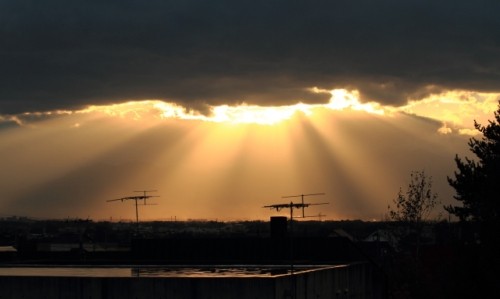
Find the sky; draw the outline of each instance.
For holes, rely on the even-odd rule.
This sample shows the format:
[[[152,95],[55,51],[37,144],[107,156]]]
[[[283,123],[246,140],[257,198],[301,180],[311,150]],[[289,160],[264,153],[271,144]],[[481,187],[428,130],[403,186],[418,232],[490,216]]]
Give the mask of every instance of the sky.
[[[134,191],[157,190],[149,202],[158,204],[138,208],[141,220],[199,219],[218,220],[263,220],[288,213],[261,208],[265,205],[290,202],[282,196],[323,193],[305,198],[307,202],[328,202],[328,205],[308,207],[306,214],[322,219],[382,220],[400,188],[406,189],[412,171],[426,171],[441,202],[433,217],[442,212],[441,205],[457,204],[446,178],[453,175],[455,155],[473,158],[466,145],[470,137],[480,138],[473,121],[487,125],[500,101],[500,2],[483,0],[405,1],[320,1],[236,1],[222,0],[122,1],[2,0],[0,10],[0,217],[17,215],[39,218],[91,218],[97,220],[134,220],[134,201],[110,202],[106,200],[143,194]]]

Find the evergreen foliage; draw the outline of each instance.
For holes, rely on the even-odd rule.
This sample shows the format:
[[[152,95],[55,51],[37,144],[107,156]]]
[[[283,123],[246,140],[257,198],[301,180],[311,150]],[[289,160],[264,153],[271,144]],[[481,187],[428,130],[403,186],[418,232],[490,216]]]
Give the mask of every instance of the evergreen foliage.
[[[462,206],[446,206],[445,209],[452,214],[458,216],[461,221],[468,221],[480,224],[481,228],[481,238],[485,241],[489,240],[494,242],[494,240],[499,238],[500,228],[500,201],[498,189],[500,182],[500,100],[498,110],[494,112],[495,120],[490,120],[488,125],[484,126],[474,121],[475,128],[481,132],[483,136],[481,139],[471,138],[468,143],[471,152],[475,155],[477,159],[470,159],[466,157],[462,159],[456,155],[455,160],[458,170],[454,172],[454,178],[448,177],[448,182],[456,191],[455,199],[461,202]]]

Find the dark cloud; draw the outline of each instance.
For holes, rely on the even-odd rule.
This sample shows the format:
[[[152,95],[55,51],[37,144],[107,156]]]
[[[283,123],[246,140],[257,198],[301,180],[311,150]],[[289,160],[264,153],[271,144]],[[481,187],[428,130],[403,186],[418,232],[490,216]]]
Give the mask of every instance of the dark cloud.
[[[475,1],[456,0],[436,1],[368,1],[256,1],[202,0],[174,1],[117,1],[8,0],[0,2],[0,113],[82,107],[88,104],[103,104],[129,99],[158,98],[172,100],[196,108],[207,104],[233,103],[243,101],[256,104],[280,104],[302,102],[325,102],[327,97],[306,92],[306,88],[316,86],[323,88],[358,88],[365,99],[396,105],[412,97],[441,89],[460,88],[488,91],[499,91],[500,69],[500,2],[483,0]]]

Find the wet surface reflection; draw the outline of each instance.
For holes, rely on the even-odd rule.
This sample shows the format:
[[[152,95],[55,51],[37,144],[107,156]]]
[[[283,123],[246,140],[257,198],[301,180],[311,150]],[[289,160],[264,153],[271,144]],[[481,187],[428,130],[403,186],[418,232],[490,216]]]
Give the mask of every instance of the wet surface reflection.
[[[202,265],[198,266],[45,266],[0,266],[0,276],[36,276],[69,277],[270,277],[290,274],[291,270],[289,266],[278,266],[272,265],[268,266],[258,265],[228,265],[206,266]],[[305,271],[322,267],[316,266],[295,266],[294,273]]]

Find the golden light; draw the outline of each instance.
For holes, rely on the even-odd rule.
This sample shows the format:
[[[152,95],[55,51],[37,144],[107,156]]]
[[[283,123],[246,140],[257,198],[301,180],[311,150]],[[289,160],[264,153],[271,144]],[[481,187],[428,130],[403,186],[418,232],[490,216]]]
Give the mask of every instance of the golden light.
[[[104,106],[91,106],[76,112],[86,114],[99,113],[111,116],[136,120],[147,118],[155,120],[162,119],[171,119],[196,120],[219,123],[246,124],[273,125],[291,119],[298,113],[308,116],[313,116],[315,110],[319,109],[342,110],[348,109],[382,115],[385,113],[384,107],[376,103],[359,103],[359,93],[356,91],[350,91],[343,89],[328,90],[313,88],[309,91],[316,93],[331,93],[331,98],[328,104],[311,104],[297,103],[292,105],[272,106],[265,106],[249,105],[245,103],[237,105],[222,105],[210,107],[210,114],[206,115],[194,110],[189,110],[184,107],[177,104],[156,100],[132,101],[123,103]]]
[[[496,109],[500,97],[500,93],[488,93],[460,90],[454,90],[431,95],[423,99],[413,100],[406,105],[399,108],[400,111],[441,121],[443,125],[439,130],[440,133],[447,134],[454,132],[465,135],[476,135],[480,133],[473,126],[475,120],[481,124],[486,125]]]
[[[300,103],[278,106],[259,106],[246,104],[211,106],[206,114],[176,104],[158,100],[131,101],[113,105],[93,106],[77,111],[57,111],[14,116],[19,127],[0,131],[0,157],[4,171],[0,181],[3,207],[34,212],[44,209],[45,204],[57,207],[50,210],[54,215],[69,213],[83,217],[89,216],[105,219],[133,218],[133,209],[126,205],[109,207],[104,201],[109,198],[129,195],[132,190],[149,188],[161,190],[160,206],[141,210],[142,219],[186,219],[190,218],[227,219],[266,219],[271,213],[260,206],[280,201],[283,195],[317,192],[325,192],[331,205],[323,207],[328,219],[356,218],[379,219],[388,199],[397,191],[409,169],[428,167],[446,177],[445,170],[452,166],[457,143],[466,148],[466,142],[456,136],[474,128],[458,118],[459,114],[471,117],[481,113],[490,117],[497,95],[458,92],[436,95],[399,107],[389,107],[376,103],[361,103],[357,91],[312,88],[311,92],[331,94],[330,102],[321,104]],[[22,182],[22,188],[12,183],[13,179]],[[448,134],[446,139],[439,134]]]
[[[139,120],[146,116],[150,117],[159,118],[163,116],[158,111],[163,110],[168,111],[172,114],[167,117],[173,117],[177,111],[181,109],[180,107],[172,104],[166,104],[160,101],[152,100],[145,100],[143,101],[131,101],[118,104],[104,105],[99,106],[93,105],[81,110],[77,111],[77,113],[84,114],[103,114],[109,116],[124,118],[132,120]],[[162,109],[161,104],[168,105],[169,109]],[[160,107],[156,106],[160,105]]]
[[[363,111],[374,114],[384,115],[385,113],[384,109],[380,104],[372,102],[366,103],[359,103],[359,91],[349,91],[342,89],[331,90],[332,97],[329,104],[324,106],[328,108],[334,110],[341,110],[350,109],[358,111]]]
[[[212,110],[213,115],[206,120],[217,122],[224,122],[249,124],[254,123],[254,124],[271,125],[291,118],[293,114],[297,111],[294,106],[276,107],[262,107],[243,104],[244,105],[234,106],[233,107],[226,105],[214,107]]]

